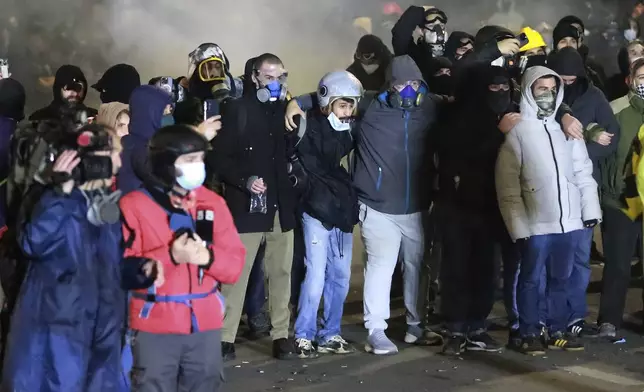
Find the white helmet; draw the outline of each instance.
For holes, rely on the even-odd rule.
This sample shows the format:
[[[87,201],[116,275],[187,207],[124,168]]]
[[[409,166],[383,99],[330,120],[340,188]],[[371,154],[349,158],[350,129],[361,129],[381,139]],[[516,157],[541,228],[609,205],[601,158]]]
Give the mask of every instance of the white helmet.
[[[325,107],[332,104],[336,100],[340,98],[354,99],[356,105],[363,95],[363,88],[361,83],[354,75],[347,71],[342,70],[328,73],[320,80],[317,91],[317,95],[319,107]]]

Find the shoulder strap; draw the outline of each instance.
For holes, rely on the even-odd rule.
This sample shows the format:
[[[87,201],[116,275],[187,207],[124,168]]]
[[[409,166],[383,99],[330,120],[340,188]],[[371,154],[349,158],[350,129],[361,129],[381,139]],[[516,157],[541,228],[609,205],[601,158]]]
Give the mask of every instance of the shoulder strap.
[[[298,135],[298,140],[295,145],[295,147],[297,147],[301,141],[305,133],[306,133],[307,119],[308,112],[304,112],[306,113],[300,117],[300,121],[299,123],[297,137]]]

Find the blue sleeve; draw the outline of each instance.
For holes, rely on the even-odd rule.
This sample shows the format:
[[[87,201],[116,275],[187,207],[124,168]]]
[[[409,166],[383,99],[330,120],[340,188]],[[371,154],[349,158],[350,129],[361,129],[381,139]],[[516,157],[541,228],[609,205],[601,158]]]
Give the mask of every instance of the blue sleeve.
[[[154,279],[145,276],[142,270],[143,265],[149,261],[150,259],[138,257],[126,257],[121,264],[121,277],[122,281],[121,284],[123,289],[128,290],[146,289],[154,283]]]
[[[45,258],[56,252],[60,247],[66,243],[66,237],[75,235],[70,231],[69,224],[74,219],[73,214],[78,208],[78,201],[68,196],[60,195],[49,189],[36,204],[32,213],[28,220],[24,223],[19,233],[18,241],[22,250],[28,257],[36,260]]]

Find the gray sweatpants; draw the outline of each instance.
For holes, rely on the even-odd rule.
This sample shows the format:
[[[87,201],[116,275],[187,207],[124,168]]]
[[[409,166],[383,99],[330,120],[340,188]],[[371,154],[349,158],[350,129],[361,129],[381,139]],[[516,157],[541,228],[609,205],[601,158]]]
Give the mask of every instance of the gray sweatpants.
[[[221,350],[221,330],[212,330],[188,335],[166,334],[155,334],[137,331],[132,341],[132,349],[134,360],[131,376],[131,392],[218,392],[223,382],[223,364]]]

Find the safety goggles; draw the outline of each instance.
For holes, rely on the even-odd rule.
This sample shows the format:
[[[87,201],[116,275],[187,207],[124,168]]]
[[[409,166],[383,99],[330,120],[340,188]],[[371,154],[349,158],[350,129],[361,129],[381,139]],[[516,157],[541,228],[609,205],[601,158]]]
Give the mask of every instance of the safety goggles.
[[[370,62],[375,61],[375,53],[364,53],[356,52],[355,57],[358,60],[362,62]]]

